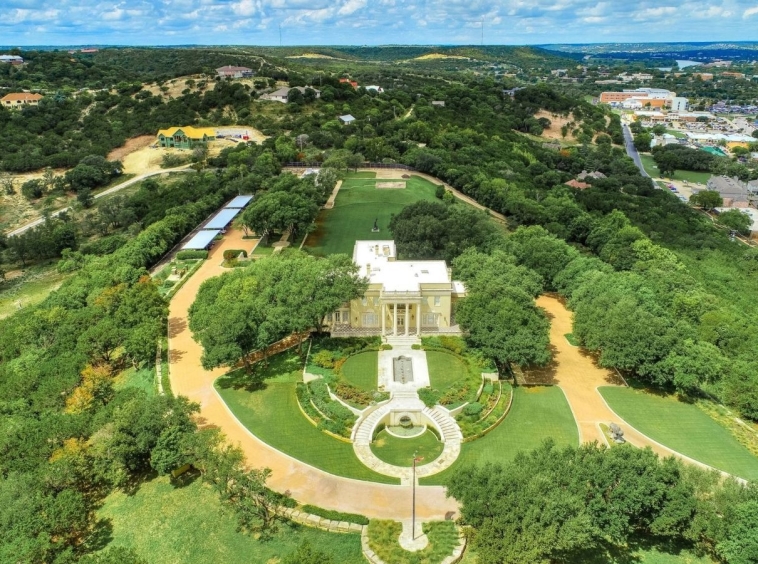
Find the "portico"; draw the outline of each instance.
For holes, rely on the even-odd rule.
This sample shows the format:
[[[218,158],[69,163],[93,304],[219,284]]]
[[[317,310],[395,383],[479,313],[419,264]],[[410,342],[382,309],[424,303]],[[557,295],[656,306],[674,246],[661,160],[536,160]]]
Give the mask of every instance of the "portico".
[[[421,316],[419,312],[421,308],[421,296],[418,294],[413,302],[408,298],[395,297],[394,299],[380,298],[380,306],[382,310],[380,314],[381,320],[381,336],[389,334],[393,336],[397,336],[401,335],[410,336],[411,326],[415,325],[415,335],[421,335]],[[390,320],[391,330],[391,334],[387,332],[388,319]]]

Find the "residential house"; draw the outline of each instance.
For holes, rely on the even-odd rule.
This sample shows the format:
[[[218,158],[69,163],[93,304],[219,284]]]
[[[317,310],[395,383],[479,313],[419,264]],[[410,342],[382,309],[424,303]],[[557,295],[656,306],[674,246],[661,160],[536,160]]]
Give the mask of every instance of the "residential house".
[[[246,67],[227,65],[216,69],[217,75],[220,78],[245,78],[252,77],[254,74],[252,69]]]
[[[353,123],[356,119],[355,117],[349,114],[347,114],[338,117],[339,121],[344,125],[349,125]]]
[[[564,184],[566,185],[573,188],[583,190],[591,187],[591,185],[587,183],[573,179],[569,181]]]
[[[437,107],[445,107],[445,101],[432,101],[431,104],[432,106]]]
[[[216,139],[216,130],[213,128],[199,128],[191,126],[184,126],[182,127],[172,127],[158,132],[158,143],[160,147],[173,148],[189,149],[200,143],[204,143]]]
[[[376,85],[370,85],[365,87],[365,88],[368,92],[368,90],[374,91],[378,93],[383,93],[384,89],[380,86]]]
[[[280,102],[285,104],[289,102],[288,101],[289,93],[293,88],[288,87],[284,87],[269,93],[265,94],[260,97],[260,99]],[[306,89],[310,89],[314,91],[316,98],[320,98],[320,90],[309,87],[294,87],[304,94]]]
[[[353,261],[360,269],[359,274],[368,279],[368,288],[362,297],[345,304],[326,319],[333,333],[395,335],[417,335],[441,333],[460,333],[453,319],[454,303],[466,295],[465,286],[461,282],[452,280],[449,267],[443,260],[397,260],[395,241],[391,240],[358,241],[354,244]]]
[[[582,181],[588,178],[599,179],[603,179],[608,177],[602,173],[598,171],[588,172],[584,170],[577,176],[577,180]]]
[[[339,82],[343,84],[350,84],[354,89],[358,89],[359,88],[359,84],[355,81],[351,80],[348,78],[341,78],[340,77]]]
[[[34,93],[28,93],[25,92],[21,93],[13,93],[5,95],[0,101],[0,104],[4,107],[11,109],[19,109],[25,106],[37,106],[43,97],[42,95]]]
[[[14,65],[20,65],[24,63],[24,59],[20,56],[12,55],[0,55],[0,63],[4,63]]]

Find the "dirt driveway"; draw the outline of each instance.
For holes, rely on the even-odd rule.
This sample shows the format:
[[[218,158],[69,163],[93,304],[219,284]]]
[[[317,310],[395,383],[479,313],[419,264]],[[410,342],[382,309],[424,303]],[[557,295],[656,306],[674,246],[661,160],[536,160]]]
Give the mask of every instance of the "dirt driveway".
[[[221,243],[211,251],[209,258],[175,295],[170,304],[169,315],[169,363],[171,387],[175,395],[182,395],[201,405],[200,419],[203,424],[216,426],[224,432],[230,442],[240,446],[251,465],[269,467],[273,471],[268,484],[274,491],[287,492],[300,502],[340,511],[362,514],[371,518],[394,519],[410,518],[411,487],[379,484],[334,476],[295,459],[265,444],[246,429],[234,416],[215,390],[213,383],[226,369],[204,370],[200,362],[202,347],[193,340],[188,325],[188,311],[203,280],[222,274],[225,270],[220,266],[224,249],[252,249],[255,241],[243,239],[241,231],[229,230]],[[423,520],[443,520],[449,512],[457,513],[456,501],[445,497],[444,488],[437,486],[421,486],[416,488],[417,516]]]

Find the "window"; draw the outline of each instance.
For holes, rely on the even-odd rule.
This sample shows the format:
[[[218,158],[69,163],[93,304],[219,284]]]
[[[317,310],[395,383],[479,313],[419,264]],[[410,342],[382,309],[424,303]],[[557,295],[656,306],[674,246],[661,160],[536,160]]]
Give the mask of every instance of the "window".
[[[435,296],[434,299],[434,306],[440,306],[441,304],[441,297],[439,296]]]
[[[373,304],[374,306],[378,306],[379,304],[379,297],[373,297]]]
[[[368,302],[367,298],[365,297],[363,297],[361,301],[363,306],[367,306]]]
[[[339,323],[340,321],[340,312],[338,311],[334,313],[334,318],[335,322]]]
[[[371,313],[363,313],[363,321],[362,325],[365,327],[373,327],[378,325],[378,315]]]
[[[422,317],[422,325],[426,327],[437,327],[438,314],[434,313],[425,313]]]

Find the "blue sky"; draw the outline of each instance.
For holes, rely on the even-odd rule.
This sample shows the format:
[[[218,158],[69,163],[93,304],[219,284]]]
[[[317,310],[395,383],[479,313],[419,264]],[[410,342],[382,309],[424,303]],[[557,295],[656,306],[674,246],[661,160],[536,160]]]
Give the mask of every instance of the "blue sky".
[[[279,25],[284,45],[443,44],[478,44],[481,40],[481,22],[484,22],[484,41],[488,44],[518,44],[607,42],[730,41],[758,39],[758,0],[534,0],[109,0],[3,0],[0,21],[0,44],[11,45],[128,44],[138,45],[215,44],[279,45]]]

